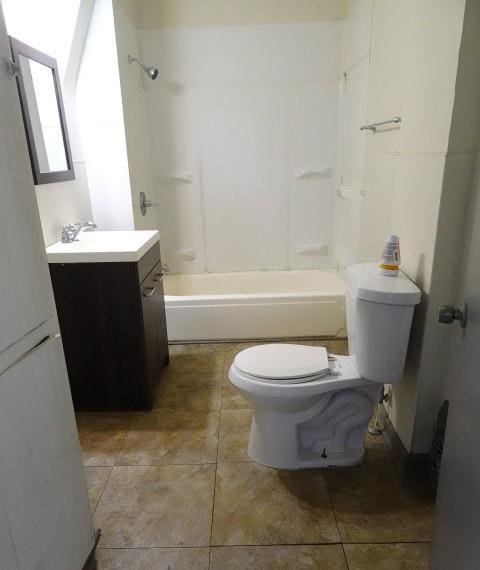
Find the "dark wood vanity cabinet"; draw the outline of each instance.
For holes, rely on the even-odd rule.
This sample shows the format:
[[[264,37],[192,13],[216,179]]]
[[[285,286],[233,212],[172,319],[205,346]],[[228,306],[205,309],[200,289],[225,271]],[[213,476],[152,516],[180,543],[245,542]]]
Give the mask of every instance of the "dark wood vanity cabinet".
[[[153,403],[153,390],[169,357],[164,301],[164,296],[159,244],[157,243],[137,262],[54,263],[49,264],[74,405],[76,411],[101,410],[151,410]]]

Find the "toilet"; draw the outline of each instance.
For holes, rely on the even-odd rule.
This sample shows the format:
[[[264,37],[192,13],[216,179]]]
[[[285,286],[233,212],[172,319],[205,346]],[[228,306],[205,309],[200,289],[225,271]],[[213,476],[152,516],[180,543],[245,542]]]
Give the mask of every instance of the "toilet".
[[[260,345],[240,351],[229,370],[229,381],[254,407],[254,411],[247,453],[255,461],[266,466],[284,469],[348,466],[360,463],[364,456],[364,440],[368,424],[384,383],[392,384],[400,382],[402,378],[414,308],[420,301],[421,293],[417,286],[402,273],[395,277],[381,275],[375,262],[349,266],[346,270],[346,303],[349,356],[330,355],[324,347],[282,343]]]

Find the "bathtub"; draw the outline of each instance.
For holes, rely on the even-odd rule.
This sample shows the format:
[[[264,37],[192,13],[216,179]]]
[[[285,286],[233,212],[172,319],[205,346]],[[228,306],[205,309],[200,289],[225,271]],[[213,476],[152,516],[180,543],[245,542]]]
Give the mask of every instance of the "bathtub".
[[[293,270],[289,271],[272,271],[190,274],[167,274],[164,279],[166,313],[169,341],[228,340],[297,337],[346,337],[344,282],[339,272],[332,270]]]

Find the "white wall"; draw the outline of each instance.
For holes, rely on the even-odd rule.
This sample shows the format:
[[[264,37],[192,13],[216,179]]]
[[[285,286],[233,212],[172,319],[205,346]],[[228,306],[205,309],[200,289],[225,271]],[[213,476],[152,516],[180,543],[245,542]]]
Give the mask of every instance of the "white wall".
[[[92,220],[92,213],[89,192],[84,160],[74,160],[75,179],[74,181],[40,185],[35,187],[45,245],[47,246],[60,240],[63,225],[69,223]]]
[[[57,59],[62,82],[71,57],[71,45],[77,19],[80,0],[50,0],[39,3],[33,3],[29,0],[2,0],[9,34],[10,34]],[[92,218],[88,184],[86,176],[84,159],[81,146],[77,141],[75,112],[72,108],[71,93],[64,90],[64,100],[66,111],[67,124],[69,132],[76,179],[72,181],[35,186],[45,245],[49,245],[60,239],[62,225],[71,222],[88,220]],[[53,12],[56,18],[50,17]]]
[[[152,166],[149,141],[146,108],[144,81],[150,81],[138,65],[128,63],[128,54],[140,58],[140,45],[136,26],[133,14],[134,9],[137,4],[134,0],[119,0],[113,2],[117,50],[127,149],[130,185],[132,195],[135,229],[139,230],[148,229],[157,229],[158,225],[156,208],[158,201],[152,178]],[[146,215],[142,215],[139,205],[139,195],[143,190],[154,205],[147,209]]]
[[[136,16],[138,27],[143,28],[208,27],[250,25],[281,23],[289,23],[343,20],[345,11],[345,0],[275,0],[164,0],[137,0],[130,8],[131,13]],[[130,0],[120,0],[121,4]]]
[[[367,133],[362,180],[364,196],[352,210],[358,218],[358,261],[377,259],[386,233],[399,233],[401,240],[402,268],[423,290],[422,304],[416,310],[404,380],[391,389],[386,407],[393,424],[408,451],[423,453],[429,452],[433,427],[442,397],[450,331],[436,322],[437,305],[450,301],[455,287],[455,276],[474,161],[473,128],[468,125],[468,118],[477,124],[477,114],[472,112],[472,94],[477,93],[478,53],[469,48],[469,70],[463,73],[464,83],[459,82],[457,71],[465,5],[463,0],[427,0],[423,2],[387,0],[372,0],[368,82],[367,122],[381,121],[400,115],[403,122],[398,126]],[[352,1],[347,7],[347,21],[357,22],[354,27],[347,27],[347,34],[361,44],[368,27],[355,17],[361,3]],[[455,104],[464,113],[451,123]],[[472,45],[476,27],[473,23],[469,41]]]
[[[144,61],[159,67],[159,80],[145,83],[155,184],[158,193],[159,217],[163,255],[173,271],[188,272],[278,269],[332,266],[334,173],[336,157],[337,114],[342,25],[333,21],[305,24],[284,24],[206,28],[144,29],[140,31],[141,50]]]
[[[77,88],[77,106],[80,132],[85,155],[93,218],[99,228],[104,230],[123,229],[133,229],[134,225],[133,212],[123,113],[112,4],[111,0],[96,0],[94,6],[82,59]]]

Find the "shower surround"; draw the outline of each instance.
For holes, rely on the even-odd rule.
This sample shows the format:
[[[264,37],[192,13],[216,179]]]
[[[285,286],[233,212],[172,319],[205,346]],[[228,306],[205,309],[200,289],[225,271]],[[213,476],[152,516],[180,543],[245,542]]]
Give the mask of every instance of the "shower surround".
[[[162,258],[171,272],[165,279],[169,340],[200,340],[280,337],[345,336],[344,285],[336,270],[335,223],[339,121],[343,36],[343,22],[335,19],[308,23],[283,23],[213,27],[136,28],[136,24],[117,8],[116,25],[127,140],[134,207],[140,190],[146,191],[156,207],[148,210],[146,218],[134,217],[139,230],[155,223],[161,234]],[[125,53],[133,53],[159,70],[156,82],[132,75],[124,60]]]
[[[333,266],[333,219],[341,46],[341,22],[329,22],[200,28],[142,29],[138,34],[142,58],[158,67],[159,75],[155,82],[145,82],[145,102],[149,123],[148,133],[153,183],[158,204],[158,222],[162,238],[162,252],[173,273],[188,273],[329,268]]]

